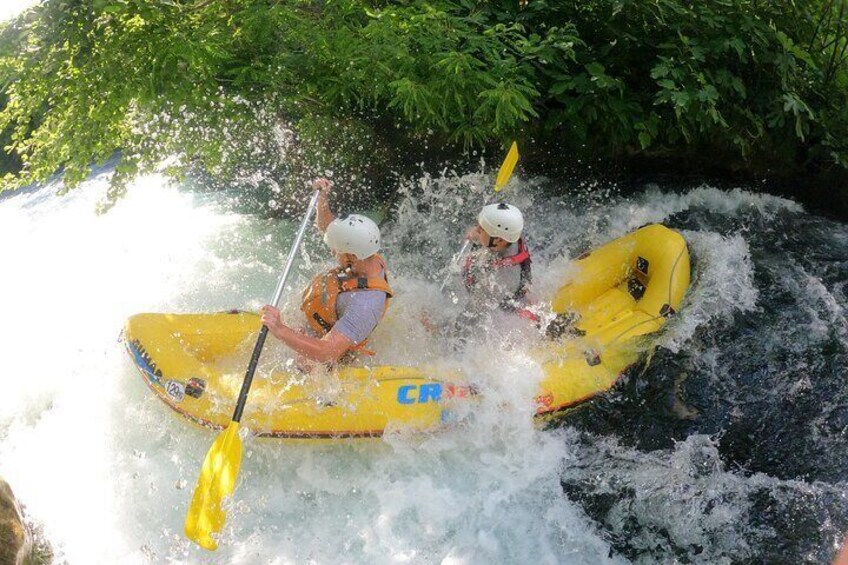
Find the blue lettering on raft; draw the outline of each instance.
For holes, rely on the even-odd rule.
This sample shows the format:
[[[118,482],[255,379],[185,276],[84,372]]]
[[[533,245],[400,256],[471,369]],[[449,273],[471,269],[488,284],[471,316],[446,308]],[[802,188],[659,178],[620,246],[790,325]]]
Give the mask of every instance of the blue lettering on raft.
[[[138,339],[135,339],[131,342],[127,342],[127,346],[132,354],[136,364],[141,370],[148,381],[163,386],[161,379],[162,372],[142,345]]]
[[[442,387],[441,383],[428,383],[420,385],[405,385],[398,388],[397,401],[401,404],[427,403],[431,401],[436,402],[441,401]]]
[[[398,388],[397,397],[397,402],[400,404],[410,405],[418,403],[440,402],[444,399],[463,398],[469,397],[477,394],[477,390],[473,386],[450,384],[452,383],[444,384],[438,383],[427,383],[419,385],[403,385]]]
[[[438,402],[441,398],[442,386],[440,383],[422,384],[419,390],[419,396],[418,403],[427,403],[431,398],[434,402]]]
[[[413,390],[417,388],[415,385],[405,385],[398,388],[397,401],[401,404],[411,404],[415,403],[415,400],[408,397],[408,394]]]

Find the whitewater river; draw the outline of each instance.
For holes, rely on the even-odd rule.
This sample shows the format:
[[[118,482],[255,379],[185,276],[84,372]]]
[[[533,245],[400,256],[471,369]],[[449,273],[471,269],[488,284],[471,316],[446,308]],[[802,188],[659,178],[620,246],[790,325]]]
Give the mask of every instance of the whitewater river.
[[[693,283],[681,312],[655,340],[656,350],[649,363],[634,367],[616,390],[576,412],[557,429],[538,431],[531,420],[534,386],[541,375],[520,346],[504,346],[495,337],[453,360],[489,384],[489,398],[465,425],[430,435],[391,434],[380,440],[325,444],[293,443],[246,438],[240,480],[218,552],[208,554],[182,537],[182,524],[200,464],[216,433],[191,426],[150,395],[118,339],[124,320],[136,312],[209,312],[232,308],[257,309],[272,294],[292,231],[292,223],[245,214],[234,198],[167,187],[162,178],[142,177],[107,215],[94,212],[105,191],[105,177],[95,177],[80,189],[59,197],[56,186],[0,196],[0,358],[0,470],[54,549],[56,562],[73,564],[156,563],[642,563],[826,562],[848,528],[848,404],[845,377],[848,355],[848,226],[812,216],[790,201],[740,190],[722,191],[708,186],[665,193],[656,187],[628,197],[597,186],[571,187],[574,197],[545,196],[560,188],[550,181],[514,181],[510,200],[525,209],[539,300],[545,300],[579,253],[649,222],[662,222],[683,232],[692,253]],[[425,310],[438,317],[440,271],[459,246],[459,236],[487,195],[490,177],[471,175],[459,178],[421,178],[405,187],[383,226],[397,300],[372,341],[380,362],[418,364],[444,355],[417,321]],[[329,258],[319,238],[311,234],[284,302],[287,315],[294,318],[300,286]]]

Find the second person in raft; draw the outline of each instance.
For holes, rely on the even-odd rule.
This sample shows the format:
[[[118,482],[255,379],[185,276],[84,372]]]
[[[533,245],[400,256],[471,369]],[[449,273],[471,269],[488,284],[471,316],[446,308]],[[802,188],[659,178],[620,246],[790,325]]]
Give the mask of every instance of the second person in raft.
[[[326,272],[317,275],[305,290],[301,308],[314,335],[288,327],[281,321],[279,309],[267,304],[262,309],[262,323],[268,327],[269,332],[302,357],[315,362],[331,364],[337,362],[348,353],[359,351],[369,353],[364,349],[367,339],[384,315],[393,293],[388,283],[385,259],[377,253],[380,249],[380,230],[374,221],[362,215],[352,214],[343,219],[335,218],[330,209],[328,199],[332,184],[328,179],[320,178],[312,182],[313,188],[320,189],[317,211],[316,225],[324,234],[324,240],[333,253],[338,265]]]
[[[484,205],[478,216],[478,223],[467,231],[466,237],[477,248],[468,255],[462,269],[463,283],[469,294],[471,311],[486,311],[495,307],[535,321],[536,317],[527,309],[528,301],[527,295],[532,281],[531,262],[529,251],[522,236],[525,221],[521,212],[516,206],[505,203]]]

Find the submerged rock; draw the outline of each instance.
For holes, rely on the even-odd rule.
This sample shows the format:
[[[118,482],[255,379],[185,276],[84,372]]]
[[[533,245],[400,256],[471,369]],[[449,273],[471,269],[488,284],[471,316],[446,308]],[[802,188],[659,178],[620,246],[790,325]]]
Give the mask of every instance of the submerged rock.
[[[24,523],[20,507],[12,492],[11,488],[4,480],[0,479],[0,564],[20,565],[34,562],[32,535]]]

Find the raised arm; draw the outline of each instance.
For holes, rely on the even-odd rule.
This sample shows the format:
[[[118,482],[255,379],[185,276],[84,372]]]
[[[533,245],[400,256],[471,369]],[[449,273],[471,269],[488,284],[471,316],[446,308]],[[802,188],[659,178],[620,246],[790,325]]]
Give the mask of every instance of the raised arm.
[[[329,194],[333,184],[331,181],[325,178],[318,178],[312,181],[312,188],[320,190],[319,198],[317,204],[316,225],[321,232],[325,232],[328,226],[335,218],[329,207]]]

